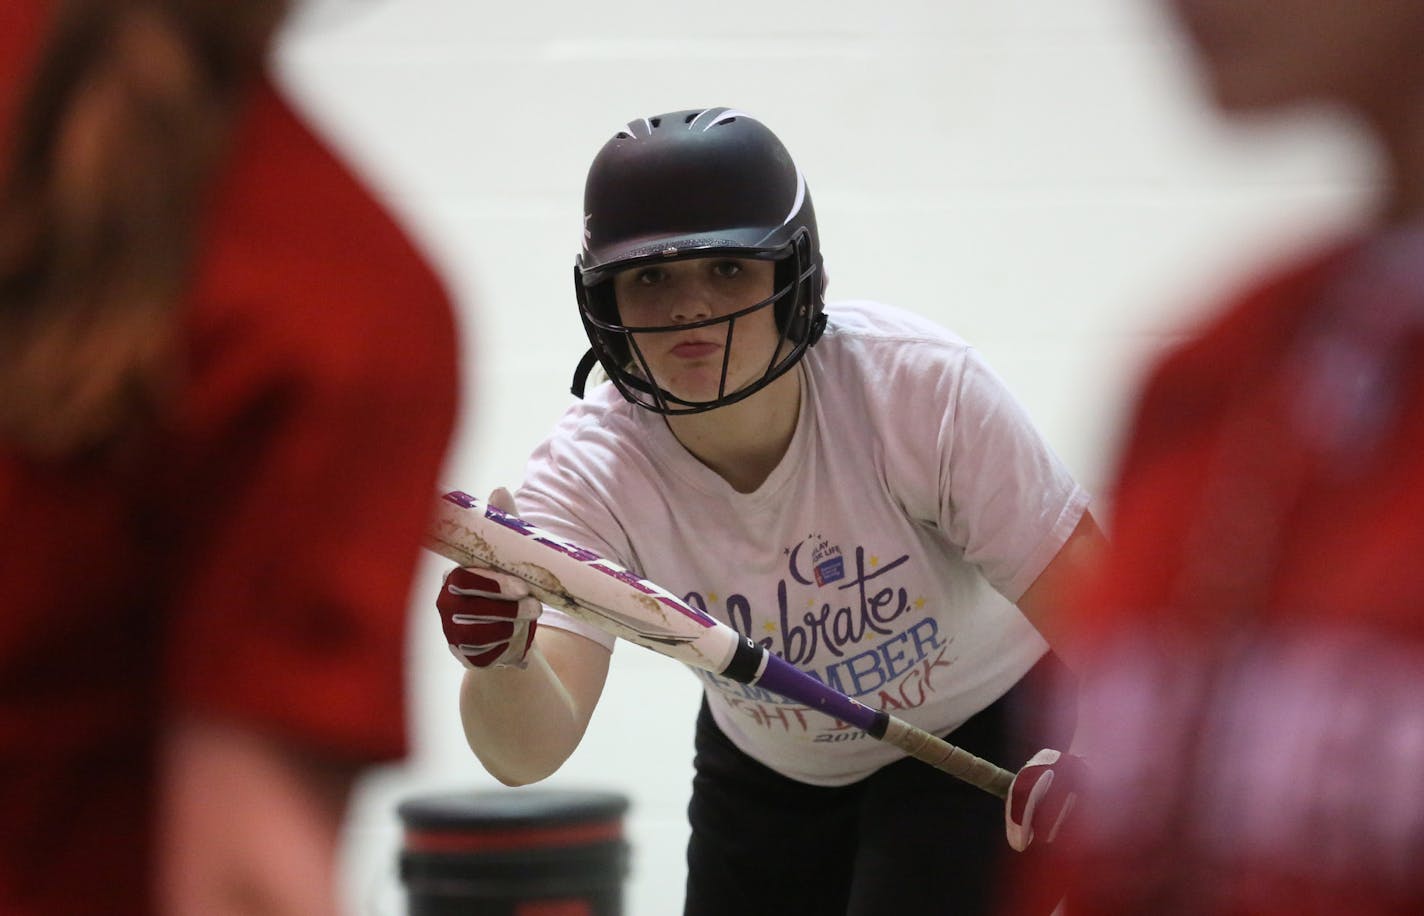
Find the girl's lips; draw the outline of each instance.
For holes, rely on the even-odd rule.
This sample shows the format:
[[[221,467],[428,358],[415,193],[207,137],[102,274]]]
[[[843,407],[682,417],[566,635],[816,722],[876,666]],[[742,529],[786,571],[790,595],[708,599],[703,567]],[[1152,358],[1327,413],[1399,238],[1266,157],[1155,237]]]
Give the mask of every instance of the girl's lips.
[[[695,359],[704,358],[714,353],[721,348],[718,344],[706,342],[684,342],[674,346],[671,351],[675,356],[685,359]]]

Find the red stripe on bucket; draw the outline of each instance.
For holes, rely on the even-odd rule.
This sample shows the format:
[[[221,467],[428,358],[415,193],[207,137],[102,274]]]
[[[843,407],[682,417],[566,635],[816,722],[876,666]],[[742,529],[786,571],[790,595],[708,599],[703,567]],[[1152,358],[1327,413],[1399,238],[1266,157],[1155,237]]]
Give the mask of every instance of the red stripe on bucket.
[[[415,852],[462,852],[507,851],[581,845],[622,839],[621,822],[610,822],[556,827],[524,829],[465,831],[450,830],[438,831],[427,830],[405,831],[404,849]]]

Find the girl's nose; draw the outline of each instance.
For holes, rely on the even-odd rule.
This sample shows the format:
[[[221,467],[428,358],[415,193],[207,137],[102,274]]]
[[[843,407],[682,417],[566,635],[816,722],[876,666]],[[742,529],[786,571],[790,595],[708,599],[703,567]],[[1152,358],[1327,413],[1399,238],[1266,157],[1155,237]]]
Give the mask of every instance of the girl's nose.
[[[686,284],[672,304],[670,316],[672,321],[678,324],[689,323],[707,319],[713,315],[710,292],[701,284]]]

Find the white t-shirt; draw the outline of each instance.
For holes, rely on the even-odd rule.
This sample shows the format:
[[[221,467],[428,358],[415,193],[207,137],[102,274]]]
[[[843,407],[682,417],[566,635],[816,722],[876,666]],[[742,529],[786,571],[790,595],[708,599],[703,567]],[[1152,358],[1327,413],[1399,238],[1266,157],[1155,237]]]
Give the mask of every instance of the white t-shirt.
[[[1025,412],[975,350],[954,334],[911,314],[872,302],[841,302],[828,306],[829,327],[801,362],[802,396],[797,426],[785,457],[754,493],[740,493],[681,446],[660,415],[629,403],[607,382],[569,409],[531,457],[518,498],[521,514],[533,523],[583,545],[686,598],[829,686],[937,734],[946,733],[1003,695],[1046,652],[1046,645],[1013,604],[1059,550],[1088,506],[1088,497],[1035,430]],[[782,774],[814,785],[846,785],[903,756],[902,752],[830,717],[758,689],[698,671],[715,721],[740,749]],[[611,648],[613,640],[594,627],[547,608],[540,624],[571,630]]]

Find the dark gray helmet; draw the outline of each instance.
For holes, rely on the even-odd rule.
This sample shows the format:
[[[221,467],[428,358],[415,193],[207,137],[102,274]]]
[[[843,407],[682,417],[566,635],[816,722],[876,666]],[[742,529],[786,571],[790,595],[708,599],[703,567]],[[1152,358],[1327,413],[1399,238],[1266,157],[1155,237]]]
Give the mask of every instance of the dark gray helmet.
[[[694,413],[742,400],[792,368],[823,332],[824,275],[813,207],[804,178],[777,137],[759,121],[743,112],[724,107],[666,113],[632,121],[605,144],[590,167],[585,188],[584,243],[575,268],[576,295],[591,347],[576,371],[573,392],[581,397],[588,372],[596,360],[625,397],[643,407],[665,414]],[[620,322],[611,281],[614,273],[651,263],[713,256],[776,261],[774,295],[738,312],[691,324],[630,328]],[[659,387],[631,335],[725,324],[729,346],[737,320],[765,307],[773,307],[783,341],[759,380],[708,401],[686,401]]]

